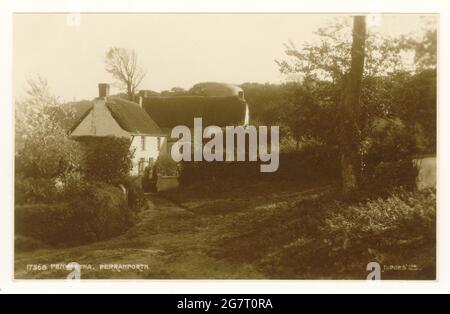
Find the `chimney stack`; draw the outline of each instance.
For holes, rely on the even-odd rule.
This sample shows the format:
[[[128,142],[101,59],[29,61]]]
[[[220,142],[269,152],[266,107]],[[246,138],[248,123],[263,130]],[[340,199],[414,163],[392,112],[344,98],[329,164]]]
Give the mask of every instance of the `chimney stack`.
[[[105,98],[109,96],[110,86],[109,84],[105,83],[100,83],[98,84],[99,94],[99,98]]]

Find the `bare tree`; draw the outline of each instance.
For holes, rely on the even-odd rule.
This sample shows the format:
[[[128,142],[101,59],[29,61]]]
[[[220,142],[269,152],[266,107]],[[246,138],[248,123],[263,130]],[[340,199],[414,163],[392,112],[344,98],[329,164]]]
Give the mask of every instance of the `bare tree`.
[[[349,196],[353,192],[358,189],[361,169],[360,146],[360,130],[359,126],[360,104],[361,84],[364,67],[365,52],[366,30],[365,16],[355,16],[353,23],[353,39],[351,51],[351,61],[350,70],[347,76],[346,84],[346,88],[343,101],[340,107],[339,132],[339,143],[341,155],[342,181],[343,194]]]
[[[126,92],[129,99],[132,101],[134,100],[136,88],[137,88],[144,78],[146,74],[146,70],[138,63],[138,57],[136,51],[123,48],[113,47],[108,50],[105,59],[105,70],[109,73],[120,83]]]

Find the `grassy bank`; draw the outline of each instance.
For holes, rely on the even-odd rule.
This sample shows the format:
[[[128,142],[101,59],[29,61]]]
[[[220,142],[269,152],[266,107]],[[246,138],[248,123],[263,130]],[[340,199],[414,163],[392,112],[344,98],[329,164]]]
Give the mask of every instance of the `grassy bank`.
[[[226,185],[198,188],[194,186],[149,198],[150,209],[140,213],[140,222],[125,234],[111,240],[67,249],[43,249],[16,254],[16,278],[65,278],[67,271],[26,271],[26,265],[33,263],[66,263],[74,261],[84,264],[91,264],[94,268],[83,271],[82,278],[139,278],[144,279],[167,278],[180,279],[184,278],[253,279],[271,278],[286,279],[336,278],[365,279],[367,275],[366,264],[375,260],[382,265],[382,279],[433,279],[435,259],[435,191],[409,192],[400,191],[390,198],[365,200],[350,203],[340,199],[337,185],[333,182],[322,182],[315,185],[302,184],[286,181],[258,181]],[[128,271],[119,272],[100,270],[99,265],[106,263],[139,263],[148,265],[148,269],[142,272]],[[391,269],[386,266],[403,266],[408,269]]]

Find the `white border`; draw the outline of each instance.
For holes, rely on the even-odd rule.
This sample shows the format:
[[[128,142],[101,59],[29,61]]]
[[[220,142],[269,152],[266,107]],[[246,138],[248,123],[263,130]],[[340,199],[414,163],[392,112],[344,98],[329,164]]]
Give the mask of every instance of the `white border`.
[[[450,292],[450,270],[444,266],[450,265],[450,216],[448,212],[450,196],[446,189],[449,182],[449,167],[445,161],[449,160],[449,141],[444,134],[449,134],[450,123],[446,123],[450,117],[449,98],[449,54],[448,35],[450,13],[447,1],[389,0],[368,1],[358,0],[325,0],[303,1],[262,0],[258,1],[228,0],[161,0],[149,2],[136,1],[81,0],[77,1],[47,0],[34,1],[30,0],[17,1],[7,0],[0,3],[0,39],[0,95],[2,110],[0,117],[2,150],[0,162],[2,168],[0,189],[2,205],[0,211],[0,293],[55,293],[105,293],[267,293],[429,293]],[[439,102],[438,136],[440,144],[438,150],[439,161],[438,220],[439,224],[438,233],[439,244],[438,257],[438,281],[383,281],[379,282],[351,281],[247,280],[143,280],[139,281],[125,280],[94,280],[71,283],[64,281],[40,280],[29,280],[13,281],[13,246],[13,225],[12,221],[13,207],[13,135],[14,131],[12,101],[12,12],[298,12],[331,13],[379,12],[386,13],[440,13],[439,85],[438,90]]]

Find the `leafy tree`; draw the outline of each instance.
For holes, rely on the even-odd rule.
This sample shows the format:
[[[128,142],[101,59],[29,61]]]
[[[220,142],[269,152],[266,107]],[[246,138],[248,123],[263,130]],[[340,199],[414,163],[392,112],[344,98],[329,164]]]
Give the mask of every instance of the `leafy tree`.
[[[63,176],[69,172],[78,168],[82,157],[78,144],[70,140],[65,130],[60,123],[55,114],[56,109],[60,106],[60,102],[58,98],[51,93],[47,81],[39,76],[37,78],[28,80],[28,88],[26,91],[27,96],[16,103],[16,171],[20,172],[27,177],[37,177],[51,179]]]
[[[361,92],[361,84],[364,68],[365,52],[366,30],[365,16],[355,16],[353,27],[353,39],[351,53],[351,64],[349,73],[346,82],[346,89],[343,101],[339,108],[339,144],[341,156],[342,186],[344,195],[348,195],[358,189],[359,185],[361,169],[360,146],[360,130],[359,126],[360,104],[359,100]]]
[[[122,183],[126,181],[132,166],[132,157],[134,152],[130,150],[131,141],[127,138],[122,138],[111,136],[100,137],[92,136],[83,136],[76,139],[82,144],[84,152],[84,157],[82,167],[83,172],[87,178],[96,181],[100,181],[112,184]]]
[[[418,72],[429,69],[436,69],[437,61],[437,32],[436,21],[434,17],[429,17],[428,19],[424,17],[424,25],[418,33],[403,39],[405,45],[414,50],[414,57],[415,65],[418,71]]]
[[[273,84],[265,83],[267,84],[253,83],[245,83],[239,86],[244,90],[245,98],[249,106],[250,116],[252,123],[260,122],[266,125],[271,125],[279,122],[279,108],[285,103],[289,93],[289,84]]]
[[[358,99],[359,106],[343,114],[343,119],[338,119],[338,109],[350,109],[344,105],[349,83],[351,79],[352,41],[350,19],[336,21],[316,31],[318,40],[297,48],[292,41],[285,45],[287,57],[285,60],[276,61],[281,72],[289,78],[295,78],[298,83],[297,90],[279,111],[285,111],[283,121],[288,123],[292,133],[298,137],[304,135],[312,136],[328,144],[339,142],[343,147],[341,122],[350,114],[352,122],[352,131],[348,131],[346,138],[351,134],[355,135],[351,151],[359,153],[360,169],[364,164],[365,153],[373,150],[367,149],[367,143],[371,143],[370,137],[375,135],[373,128],[377,119],[391,119],[401,118],[406,130],[396,134],[410,134],[416,137],[416,144],[425,147],[435,147],[435,122],[436,108],[435,73],[427,72],[414,74],[415,70],[435,68],[436,48],[436,29],[430,26],[420,35],[392,38],[369,31],[365,41],[365,57],[360,84],[360,93]],[[411,67],[406,61],[405,55],[412,52],[415,56],[415,66]],[[396,155],[402,155],[405,147],[410,147],[410,153],[415,151],[409,144],[411,138],[405,139],[405,144]],[[332,132],[320,132],[321,127]],[[358,156],[353,156],[355,165]],[[329,125],[324,126],[323,120]]]
[[[57,110],[61,101],[51,93],[46,80],[38,76],[37,78],[29,80],[26,92],[26,97],[16,102],[15,137],[15,198],[16,202],[41,202],[54,201],[58,191],[57,184],[63,182],[67,182],[79,172],[83,156],[80,146],[69,138],[61,123],[62,112]],[[58,111],[59,115],[54,114]]]
[[[350,72],[352,39],[350,20],[346,19],[339,19],[324,27],[319,28],[315,33],[317,36],[317,41],[311,42],[306,44],[300,49],[291,41],[285,44],[285,52],[289,59],[282,60],[276,60],[281,73],[288,75],[296,75],[297,79],[309,78],[330,81],[334,83],[337,89],[343,90],[346,76]],[[367,77],[381,76],[389,74],[404,68],[404,63],[400,54],[403,49],[407,48],[403,41],[375,33],[369,33],[366,39],[366,57],[363,75]]]
[[[116,79],[126,92],[129,100],[133,101],[134,99],[136,90],[146,75],[146,71],[139,63],[136,51],[117,47],[113,47],[108,50],[105,59],[105,70],[109,73]]]

